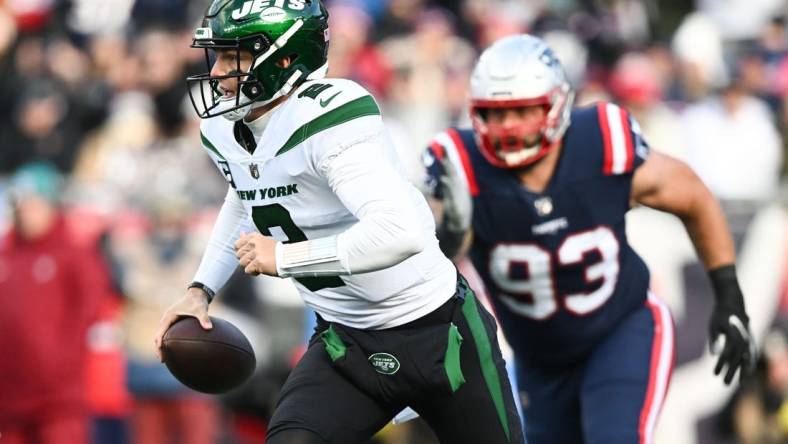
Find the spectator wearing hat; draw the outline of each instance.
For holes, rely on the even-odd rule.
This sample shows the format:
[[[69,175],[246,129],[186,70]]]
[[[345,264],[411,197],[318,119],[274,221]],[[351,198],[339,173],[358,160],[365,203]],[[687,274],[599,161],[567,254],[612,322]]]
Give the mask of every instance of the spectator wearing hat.
[[[102,300],[110,293],[111,286],[106,266],[97,250],[87,248],[76,242],[64,223],[59,198],[62,192],[63,180],[55,168],[48,164],[25,164],[11,176],[9,187],[13,223],[0,242],[0,391],[2,398],[0,405],[0,429],[3,444],[89,443],[89,413],[86,403],[84,376],[87,348],[86,331],[96,317]]]

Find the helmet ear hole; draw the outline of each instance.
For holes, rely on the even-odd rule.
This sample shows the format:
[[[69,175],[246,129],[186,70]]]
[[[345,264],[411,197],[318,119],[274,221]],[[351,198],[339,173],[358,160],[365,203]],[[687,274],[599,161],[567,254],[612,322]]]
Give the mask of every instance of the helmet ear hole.
[[[276,63],[276,66],[282,69],[285,69],[292,65],[298,57],[298,55],[296,54],[290,54],[280,58]]]
[[[252,51],[255,56],[264,52],[267,51],[270,46],[269,42],[262,36],[257,37],[250,46]]]

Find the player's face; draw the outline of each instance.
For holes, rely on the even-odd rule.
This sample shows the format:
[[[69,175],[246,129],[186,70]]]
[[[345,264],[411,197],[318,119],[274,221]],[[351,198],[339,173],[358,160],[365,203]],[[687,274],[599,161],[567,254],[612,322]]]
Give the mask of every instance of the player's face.
[[[546,119],[546,110],[544,105],[533,105],[529,106],[524,106],[501,108],[488,108],[486,111],[486,121],[488,125],[503,127],[506,131],[505,135],[493,135],[493,142],[496,146],[505,145],[515,145],[520,141],[514,140],[501,140],[502,137],[516,138],[515,134],[519,133],[523,140],[525,146],[532,146],[538,143],[541,137],[541,129]]]
[[[211,71],[211,76],[224,76],[232,74],[237,74],[249,72],[253,59],[252,54],[247,51],[237,51],[234,49],[216,49],[213,53],[214,61]],[[223,95],[222,99],[228,99],[233,98],[237,95],[239,87],[239,81],[244,78],[234,77],[222,79],[218,81],[218,92]]]

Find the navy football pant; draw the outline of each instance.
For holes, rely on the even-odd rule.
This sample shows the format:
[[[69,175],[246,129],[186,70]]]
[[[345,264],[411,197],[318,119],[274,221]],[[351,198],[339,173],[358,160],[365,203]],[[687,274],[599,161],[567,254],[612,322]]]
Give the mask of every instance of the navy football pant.
[[[653,442],[654,427],[668,387],[673,367],[674,349],[673,322],[667,306],[650,294],[644,305],[624,319],[584,360],[562,368],[540,368],[517,362],[517,381],[521,395],[527,444],[649,444]]]

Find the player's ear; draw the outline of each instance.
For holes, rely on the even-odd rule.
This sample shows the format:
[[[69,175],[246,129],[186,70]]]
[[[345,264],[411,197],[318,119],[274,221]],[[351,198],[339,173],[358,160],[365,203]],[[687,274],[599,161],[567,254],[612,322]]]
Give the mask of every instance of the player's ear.
[[[283,57],[276,62],[276,66],[280,68],[285,69],[290,66],[294,59],[294,55],[289,55]]]

